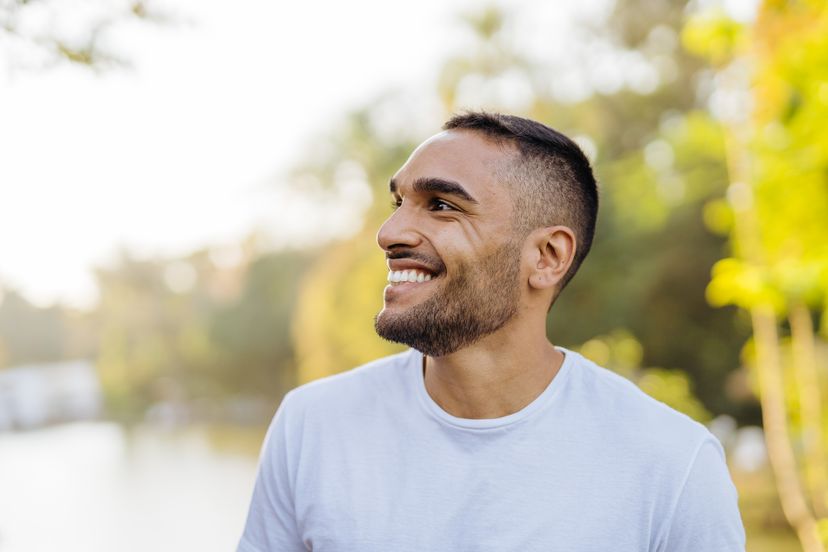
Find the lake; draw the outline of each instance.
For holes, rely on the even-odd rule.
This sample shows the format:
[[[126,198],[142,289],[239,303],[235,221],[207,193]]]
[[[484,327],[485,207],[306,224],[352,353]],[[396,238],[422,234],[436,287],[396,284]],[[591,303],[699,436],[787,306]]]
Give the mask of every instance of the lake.
[[[129,429],[112,422],[82,422],[23,432],[0,433],[0,552],[52,552],[56,551],[129,552],[198,550],[204,552],[234,550],[242,530],[255,477],[258,450],[266,428],[169,428],[146,426]]]

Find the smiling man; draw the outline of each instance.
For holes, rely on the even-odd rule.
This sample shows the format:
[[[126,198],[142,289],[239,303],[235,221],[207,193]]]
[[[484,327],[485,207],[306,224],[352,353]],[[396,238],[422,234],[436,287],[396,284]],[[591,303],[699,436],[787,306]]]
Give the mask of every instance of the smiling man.
[[[452,118],[441,132],[420,145],[389,183],[396,209],[376,237],[388,260],[389,282],[374,326],[381,337],[411,346],[411,350],[295,389],[285,397],[268,432],[240,551],[600,551],[727,552],[744,550],[744,535],[734,490],[719,442],[701,425],[643,394],[633,384],[566,348],[549,343],[546,333],[546,314],[591,249],[599,197],[589,161],[571,140],[540,123],[509,115],[470,113]]]

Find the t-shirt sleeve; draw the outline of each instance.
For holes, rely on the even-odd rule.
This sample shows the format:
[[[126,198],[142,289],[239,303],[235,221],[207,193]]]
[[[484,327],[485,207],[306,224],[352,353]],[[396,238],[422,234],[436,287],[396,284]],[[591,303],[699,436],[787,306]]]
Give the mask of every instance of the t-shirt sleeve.
[[[721,445],[714,437],[709,436],[699,447],[680,494],[670,522],[665,546],[658,548],[664,552],[745,552],[745,534],[738,506],[738,495],[730,477]]]
[[[282,402],[268,430],[261,452],[256,480],[244,530],[238,546],[238,552],[303,552],[307,550],[299,537],[295,513],[289,462],[290,453],[288,400],[290,392]]]

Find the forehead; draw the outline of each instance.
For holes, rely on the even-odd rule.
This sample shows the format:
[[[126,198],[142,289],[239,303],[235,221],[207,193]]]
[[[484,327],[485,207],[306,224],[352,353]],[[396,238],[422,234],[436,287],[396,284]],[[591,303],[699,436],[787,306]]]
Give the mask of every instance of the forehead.
[[[478,200],[502,198],[506,192],[504,184],[499,182],[497,176],[513,154],[508,148],[486,139],[478,133],[465,130],[449,130],[433,136],[421,144],[411,155],[407,161],[393,177],[401,190],[418,178],[438,178],[458,182]]]

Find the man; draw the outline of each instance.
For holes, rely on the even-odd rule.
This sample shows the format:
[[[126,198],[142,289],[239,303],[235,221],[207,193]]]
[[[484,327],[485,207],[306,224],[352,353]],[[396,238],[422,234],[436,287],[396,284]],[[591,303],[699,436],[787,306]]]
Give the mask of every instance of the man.
[[[545,333],[547,311],[590,251],[599,197],[588,160],[571,140],[538,122],[500,114],[470,113],[452,118],[440,133],[420,145],[389,183],[395,209],[376,237],[388,260],[389,282],[375,327],[381,337],[411,346],[409,351],[297,388],[286,396],[268,433],[240,551],[626,551],[703,552],[744,550],[744,533],[721,445],[704,427],[643,394],[634,385],[568,349],[550,344]]]

